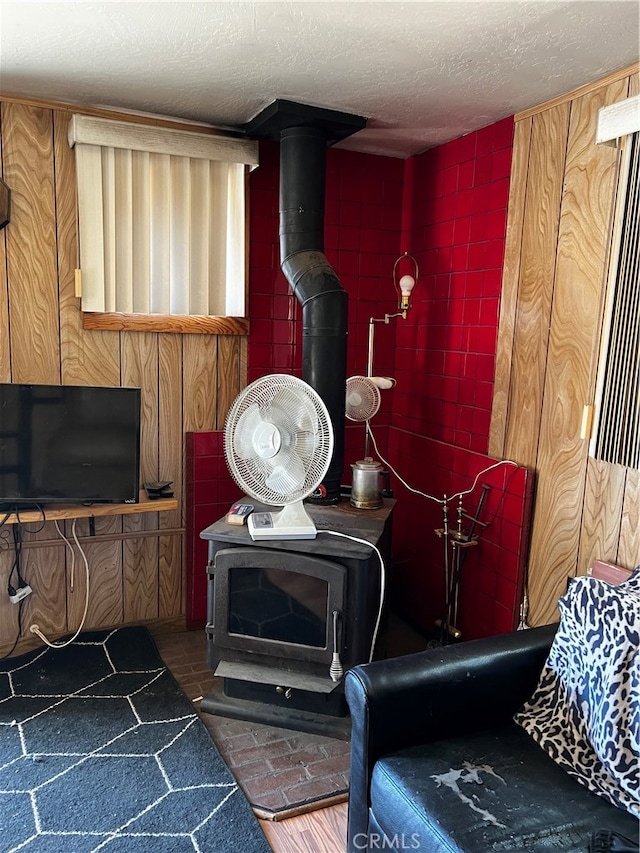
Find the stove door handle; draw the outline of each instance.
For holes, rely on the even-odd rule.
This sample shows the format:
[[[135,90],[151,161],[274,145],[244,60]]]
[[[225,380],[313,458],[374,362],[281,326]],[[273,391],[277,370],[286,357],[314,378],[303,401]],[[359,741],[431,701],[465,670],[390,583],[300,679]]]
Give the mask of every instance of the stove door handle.
[[[329,671],[330,676],[333,681],[337,683],[342,680],[344,673],[339,654],[338,635],[338,622],[341,617],[341,613],[337,609],[332,612],[333,626],[333,648],[332,659]]]

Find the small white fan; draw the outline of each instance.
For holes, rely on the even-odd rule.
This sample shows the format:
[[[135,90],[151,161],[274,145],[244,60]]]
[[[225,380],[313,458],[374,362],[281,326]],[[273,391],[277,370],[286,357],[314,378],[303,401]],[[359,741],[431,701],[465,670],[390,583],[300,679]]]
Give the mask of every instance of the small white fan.
[[[248,495],[265,504],[284,507],[280,512],[255,512],[248,518],[248,528],[252,539],[299,539],[316,538],[316,529],[303,504],[303,499],[313,492],[325,477],[331,461],[334,439],[330,416],[324,403],[312,386],[292,375],[271,374],[256,380],[241,392],[232,405],[225,422],[224,435],[225,458],[234,480]]]
[[[346,384],[346,396],[345,415],[350,421],[361,422],[370,420],[379,410],[381,401],[380,392],[376,383],[369,377],[357,375],[348,378]]]

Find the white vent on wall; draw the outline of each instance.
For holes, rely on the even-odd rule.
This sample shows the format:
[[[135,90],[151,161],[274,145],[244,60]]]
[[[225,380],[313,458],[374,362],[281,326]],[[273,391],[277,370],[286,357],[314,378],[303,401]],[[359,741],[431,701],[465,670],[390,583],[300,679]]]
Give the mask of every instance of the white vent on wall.
[[[596,136],[596,144],[616,144],[618,139],[640,131],[640,96],[635,96],[599,109]]]
[[[624,153],[615,221],[604,329],[602,339],[596,395],[595,428],[589,453],[598,460],[640,469],[640,273],[640,133],[634,133],[628,140]]]

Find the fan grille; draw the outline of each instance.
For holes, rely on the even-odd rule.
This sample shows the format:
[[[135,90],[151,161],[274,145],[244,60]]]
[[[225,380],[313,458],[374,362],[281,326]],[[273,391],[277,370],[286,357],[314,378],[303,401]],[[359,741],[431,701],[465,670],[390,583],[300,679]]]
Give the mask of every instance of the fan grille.
[[[226,419],[224,431],[224,446],[225,456],[231,475],[244,492],[269,505],[287,505],[303,499],[317,487],[327,473],[333,450],[333,431],[329,414],[324,403],[315,390],[305,382],[292,375],[272,374],[261,378],[247,386],[234,401]]]
[[[369,378],[362,376],[352,376],[346,381],[346,399],[345,414],[349,420],[357,422],[364,422],[375,416],[379,409],[381,400],[379,389]]]

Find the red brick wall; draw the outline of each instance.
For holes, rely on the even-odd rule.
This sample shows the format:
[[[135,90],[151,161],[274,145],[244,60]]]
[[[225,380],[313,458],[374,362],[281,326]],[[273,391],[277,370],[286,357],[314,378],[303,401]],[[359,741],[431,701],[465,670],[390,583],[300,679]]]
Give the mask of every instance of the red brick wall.
[[[397,322],[394,374],[398,383],[394,393],[388,457],[408,484],[440,499],[471,487],[476,474],[496,461],[485,456],[488,446],[514,121],[510,118],[415,157],[410,163],[411,193],[404,196],[402,244],[417,258],[421,273],[407,320]],[[478,546],[468,549],[462,576],[458,626],[466,637],[477,637],[512,629],[517,625],[528,533],[532,479],[524,469],[501,467],[481,479],[473,493],[463,498],[463,510],[472,516],[478,504],[482,482],[491,484],[480,519],[490,526],[477,528]],[[442,615],[444,594],[444,542],[433,531],[443,527],[442,506],[404,490],[396,481],[399,504],[394,519],[394,596],[401,610],[426,631]],[[457,501],[449,502],[448,524],[456,526]]]
[[[402,251],[410,251],[419,260],[420,276],[407,319],[376,325],[374,372],[396,376],[396,389],[383,394],[383,407],[372,423],[381,451],[410,485],[440,498],[469,487],[478,471],[493,463],[486,456],[489,428],[513,130],[513,121],[508,119],[407,161],[331,149],[327,153],[325,252],[349,296],[348,375],[366,373],[369,318],[396,311],[392,274],[394,262]],[[459,619],[466,638],[505,631],[517,624],[526,543],[531,479],[524,470],[503,467],[487,476],[491,485],[481,519],[490,523],[465,561]],[[251,175],[250,318],[248,381],[268,372],[300,372],[300,310],[279,267],[278,218],[279,149],[276,143],[261,143],[261,166]],[[410,493],[394,478],[398,502],[394,520],[393,599],[414,623],[428,632],[442,611],[443,591],[442,543],[432,531],[443,524],[440,506]],[[226,472],[218,433],[192,436],[188,450],[188,514],[196,528],[188,537],[198,573],[206,562],[206,549],[197,532],[222,514],[238,493]],[[350,482],[349,464],[364,455],[364,426],[347,424],[344,481]],[[206,592],[202,578],[189,582],[190,618],[194,624],[206,616]],[[473,515],[480,487],[464,501],[464,509]]]
[[[510,118],[418,156],[413,166],[412,202],[404,217],[409,231],[402,236],[420,266],[420,279],[413,296],[413,307],[406,320],[397,322],[395,372],[398,386],[395,392],[392,425],[478,452],[487,451],[491,409],[514,120]]]
[[[187,570],[186,575],[186,615],[187,627],[192,628],[204,625],[207,613],[207,541],[200,538],[200,532],[224,515],[233,501],[241,496],[241,491],[229,475],[224,456],[222,431],[186,433],[185,462],[186,489],[185,493]]]

